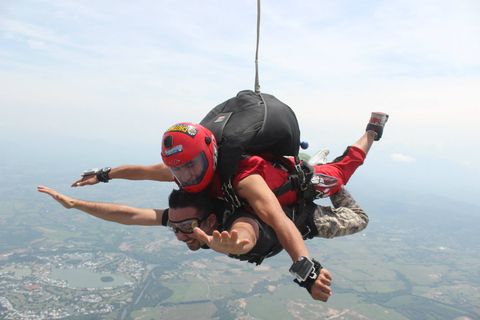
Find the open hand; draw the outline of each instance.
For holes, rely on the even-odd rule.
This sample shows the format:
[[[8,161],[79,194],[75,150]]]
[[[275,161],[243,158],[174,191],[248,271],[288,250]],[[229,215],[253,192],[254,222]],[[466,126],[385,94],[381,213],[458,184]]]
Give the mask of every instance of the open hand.
[[[239,239],[238,232],[237,230],[231,230],[231,232],[225,231],[221,232],[214,230],[212,236],[207,235],[203,230],[198,227],[194,229],[194,233],[197,237],[208,245],[212,249],[217,252],[227,254],[240,254],[245,253],[245,247],[251,242],[247,239]]]
[[[37,188],[39,192],[45,193],[50,195],[54,199],[66,208],[71,209],[72,208],[74,203],[74,199],[71,198],[58,193],[52,189],[49,188],[44,186],[38,186]]]
[[[94,173],[90,175],[82,175],[82,178],[78,180],[71,185],[71,187],[75,187],[89,185],[94,185],[99,183],[99,181]]]

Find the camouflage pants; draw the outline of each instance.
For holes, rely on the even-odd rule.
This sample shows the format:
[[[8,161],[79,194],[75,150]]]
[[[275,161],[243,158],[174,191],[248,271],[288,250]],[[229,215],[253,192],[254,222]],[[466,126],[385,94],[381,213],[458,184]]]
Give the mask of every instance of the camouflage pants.
[[[317,237],[330,238],[348,235],[362,231],[367,226],[369,219],[367,215],[347,190],[345,188],[330,197],[332,203],[335,208],[317,205],[314,212],[313,221],[318,231]]]

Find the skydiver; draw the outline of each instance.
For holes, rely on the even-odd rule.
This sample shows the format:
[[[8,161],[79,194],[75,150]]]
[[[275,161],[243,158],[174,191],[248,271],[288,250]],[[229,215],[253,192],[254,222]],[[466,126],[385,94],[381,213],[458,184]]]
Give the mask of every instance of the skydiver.
[[[216,171],[216,142],[212,134],[205,128],[197,124],[183,123],[172,127],[164,134],[162,148],[162,158],[164,162],[153,166],[122,166],[114,169],[106,168],[94,175],[86,175],[71,186],[79,186],[104,182],[114,178],[139,180],[176,181],[179,186],[189,192],[198,192],[206,189],[213,198],[222,198],[220,179]],[[290,219],[283,213],[282,206],[291,206],[298,202],[296,190],[285,193],[277,198],[272,191],[282,185],[288,178],[288,172],[278,167],[258,156],[251,156],[240,161],[238,173],[233,182],[233,186],[238,196],[246,201],[258,217],[274,229],[282,246],[290,256],[295,266],[299,262],[307,262],[312,263],[301,234]],[[363,162],[374,141],[378,141],[381,137],[388,115],[381,113],[372,113],[365,134],[340,157],[328,164],[314,166],[315,174],[312,181],[319,197],[328,197],[340,191],[355,171]],[[325,184],[320,181],[324,177],[331,177],[333,184]],[[317,287],[321,287],[321,280],[314,283],[312,291]],[[184,132],[185,127],[195,133],[193,136]],[[365,226],[350,226],[362,230]]]
[[[50,195],[67,209],[77,209],[104,220],[129,225],[155,226],[160,225],[166,226],[175,233],[178,240],[184,242],[190,250],[206,249],[210,248],[217,252],[228,255],[233,258],[244,260],[255,259],[259,256],[268,257],[278,254],[281,250],[277,250],[278,240],[274,230],[264,222],[256,215],[240,209],[223,223],[223,204],[215,201],[206,192],[194,193],[188,193],[183,190],[173,190],[169,197],[169,209],[141,209],[118,204],[91,202],[70,198],[46,187],[40,186],[37,191]],[[329,238],[351,234],[362,230],[368,222],[368,217],[345,188],[330,198],[335,208],[325,206],[309,205],[305,208],[309,213],[310,220],[305,222],[313,231],[311,236]],[[303,285],[309,292],[314,299],[326,302],[331,294],[330,286],[332,278],[329,272],[318,263],[317,268],[318,278]],[[359,220],[364,222],[360,229],[351,228],[358,225]]]

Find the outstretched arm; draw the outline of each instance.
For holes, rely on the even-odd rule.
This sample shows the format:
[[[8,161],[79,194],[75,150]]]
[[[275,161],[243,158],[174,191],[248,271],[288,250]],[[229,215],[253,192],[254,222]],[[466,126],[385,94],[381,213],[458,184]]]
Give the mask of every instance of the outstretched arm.
[[[112,179],[143,180],[164,181],[173,181],[172,173],[164,163],[154,165],[149,166],[131,165],[125,165],[114,168],[113,167],[109,173],[109,178]],[[73,183],[71,187],[75,187],[89,185],[93,185],[99,183],[99,182],[95,174],[86,176],[82,175],[82,178]]]
[[[362,231],[367,225],[369,221],[369,217],[365,212],[358,204],[345,187],[338,192],[332,195],[330,199],[334,207],[326,206],[322,206],[313,204],[305,208],[313,212],[313,220],[318,233],[317,237],[330,238],[349,235]]]
[[[234,222],[229,230],[220,232],[214,229],[212,236],[207,235],[204,231],[199,228],[195,228],[194,232],[196,236],[207,244],[210,248],[219,253],[239,255],[247,253],[255,247],[259,234],[259,230],[258,223],[251,218],[241,217]]]
[[[240,181],[237,188],[238,195],[247,200],[260,218],[274,229],[281,244],[290,256],[292,261],[296,261],[302,256],[310,257],[309,256],[306,246],[300,233],[293,222],[284,213],[278,200],[270,189],[265,181],[260,175],[255,174],[247,177]],[[311,295],[313,299],[326,302],[331,294],[330,286],[332,278],[328,270],[322,269],[320,275],[311,290]]]
[[[290,219],[285,214],[281,206],[276,197],[270,189],[265,181],[260,175],[255,174],[247,177],[240,181],[238,185],[237,190],[239,196],[246,199],[260,219],[272,227],[275,231],[279,240],[283,247],[291,257],[292,261],[297,261],[302,255],[308,257],[309,255],[301,234]]]
[[[148,226],[155,225],[161,225],[164,210],[144,209],[140,209],[123,205],[116,204],[85,201],[68,197],[59,193],[47,187],[39,186],[37,191],[50,195],[55,200],[68,209],[78,209],[101,219],[127,225],[144,225]]]

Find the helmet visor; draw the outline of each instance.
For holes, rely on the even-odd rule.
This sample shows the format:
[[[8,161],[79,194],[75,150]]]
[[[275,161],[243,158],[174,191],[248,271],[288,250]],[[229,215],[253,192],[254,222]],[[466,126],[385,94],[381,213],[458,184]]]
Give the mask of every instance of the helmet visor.
[[[208,161],[204,152],[200,152],[196,157],[185,163],[177,166],[169,167],[175,177],[182,187],[186,187],[193,186],[200,184],[202,181],[208,168]]]

